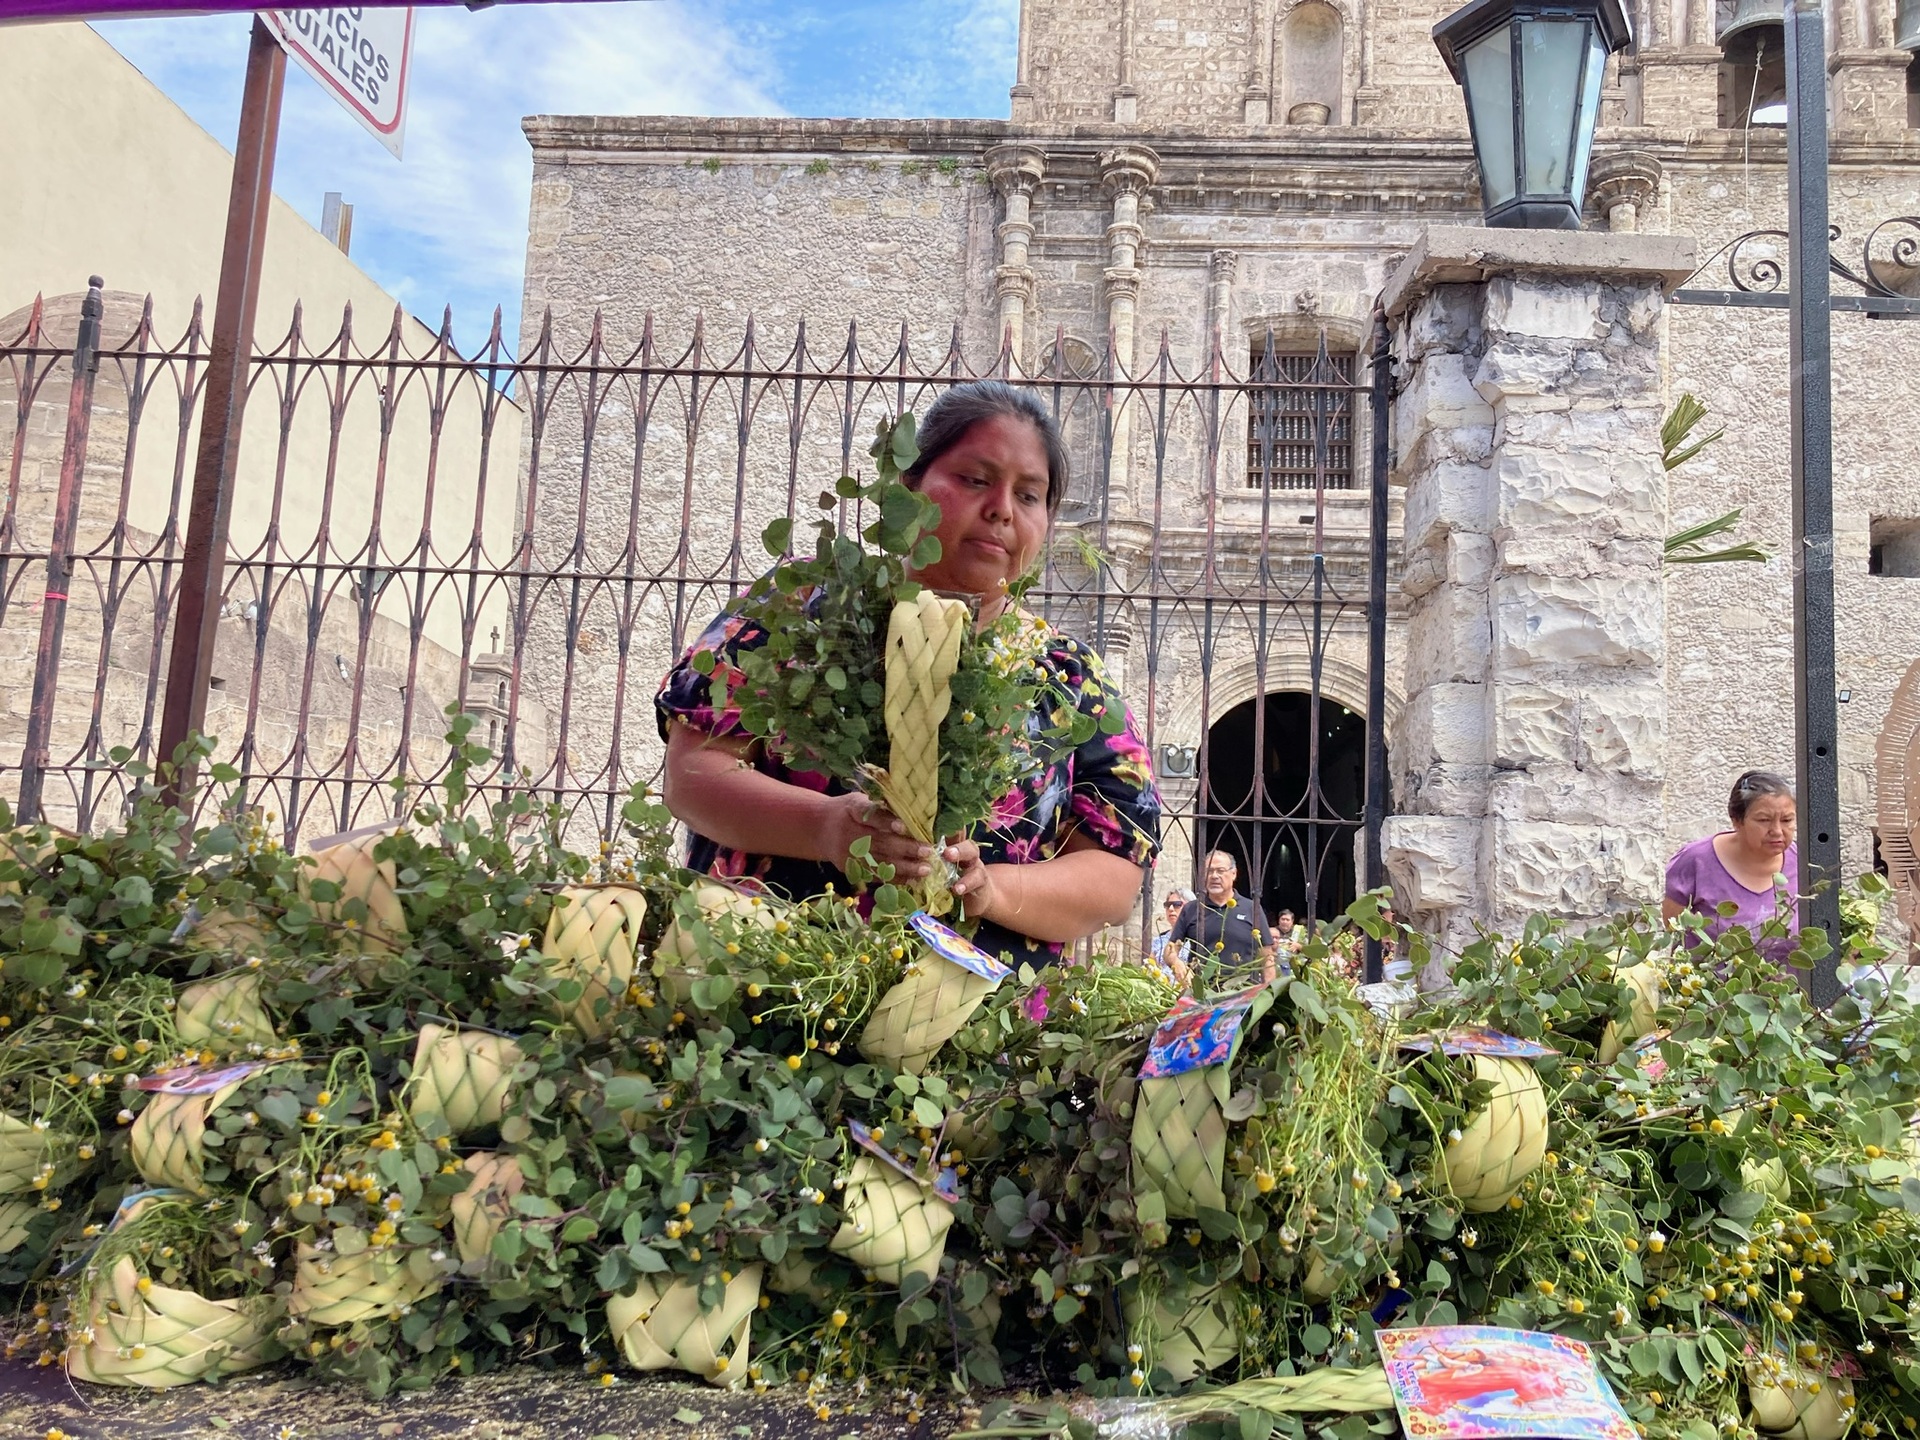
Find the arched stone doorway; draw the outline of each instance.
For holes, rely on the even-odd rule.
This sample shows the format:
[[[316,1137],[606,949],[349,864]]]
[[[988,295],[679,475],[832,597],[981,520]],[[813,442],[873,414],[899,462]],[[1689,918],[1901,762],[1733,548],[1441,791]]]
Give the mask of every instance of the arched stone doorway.
[[[1323,695],[1316,708],[1309,693],[1279,690],[1228,709],[1209,729],[1204,787],[1196,826],[1200,852],[1217,847],[1237,856],[1241,889],[1259,899],[1270,916],[1288,908],[1301,918],[1331,919],[1351,903],[1357,893],[1355,864],[1365,796],[1366,723],[1362,715]]]

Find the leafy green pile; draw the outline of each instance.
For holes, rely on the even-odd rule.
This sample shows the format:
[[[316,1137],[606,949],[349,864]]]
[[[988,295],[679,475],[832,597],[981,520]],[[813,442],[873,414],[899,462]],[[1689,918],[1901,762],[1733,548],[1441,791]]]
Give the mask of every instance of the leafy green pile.
[[[1755,1439],[1749,1374],[1849,1389],[1862,1440],[1920,1430],[1920,1143],[1920,1012],[1911,985],[1864,939],[1850,952],[1846,998],[1820,1013],[1741,930],[1690,949],[1646,915],[1576,936],[1545,920],[1452,956],[1454,992],[1398,1024],[1381,1019],[1334,967],[1334,932],[1315,934],[1250,1026],[1226,1079],[1221,1202],[1180,1217],[1132,1160],[1147,1040],[1173,997],[1147,970],[1103,965],[1023,969],[991,994],[923,1075],[896,1072],[859,1054],[864,1020],[918,954],[897,888],[879,887],[870,919],[832,895],[758,916],[692,915],[692,878],[663,859],[669,820],[641,794],[626,806],[629,840],[591,863],[560,846],[559,821],[520,796],[483,808],[465,786],[482,753],[457,721],[451,785],[376,849],[393,867],[409,938],[385,951],[365,941],[360,900],[320,894],[245,806],[194,832],[149,790],[122,831],[93,838],[16,830],[0,867],[0,1115],[52,1143],[32,1180],[0,1199],[0,1293],[23,1311],[15,1345],[57,1361],[75,1338],[107,1258],[130,1257],[153,1283],[266,1302],[295,1364],[379,1390],[515,1363],[618,1374],[605,1302],[642,1278],[686,1282],[712,1303],[748,1265],[767,1275],[744,1385],[802,1385],[830,1416],[871,1385],[908,1395],[1029,1381],[1119,1397],[1175,1391],[1187,1369],[1170,1315],[1227,1342],[1201,1366],[1210,1382],[1370,1365],[1378,1326],[1484,1320],[1589,1340],[1634,1418],[1659,1440]],[[168,1066],[224,1059],[181,1040],[179,996],[195,980],[256,975],[275,1034],[229,1052],[262,1065],[211,1115],[196,1195],[113,1226],[123,1200],[147,1188],[128,1141],[154,1096],[133,1082]],[[1541,1041],[1553,1150],[1499,1210],[1470,1214],[1441,1181],[1441,1157],[1490,1096],[1458,1060],[1403,1049],[1406,1033],[1471,1022]],[[852,1120],[919,1174],[948,1165],[961,1188],[937,1273],[894,1286],[862,1272],[829,1246],[843,1219]],[[692,946],[604,1001],[591,1037],[570,1017],[584,992],[540,953],[559,890],[590,882],[638,887],[649,897],[646,948],[674,921]],[[513,1038],[512,1101],[494,1126],[458,1136],[407,1105],[420,1027],[445,1022]],[[351,1320],[297,1316],[283,1307],[300,1264],[375,1252],[403,1268],[416,1287]],[[479,1259],[461,1260],[452,1205],[475,1164],[501,1157],[525,1177]],[[1386,1435],[1384,1411],[1303,1420],[1233,1398],[1193,1422],[1195,1434]],[[1619,971],[1640,962],[1659,972],[1657,1031],[1603,1064],[1605,1027],[1633,1027],[1634,992]],[[252,933],[186,924],[189,907],[246,920]],[[1364,896],[1345,923],[1384,934],[1377,898]],[[20,1134],[0,1121],[0,1165]]]

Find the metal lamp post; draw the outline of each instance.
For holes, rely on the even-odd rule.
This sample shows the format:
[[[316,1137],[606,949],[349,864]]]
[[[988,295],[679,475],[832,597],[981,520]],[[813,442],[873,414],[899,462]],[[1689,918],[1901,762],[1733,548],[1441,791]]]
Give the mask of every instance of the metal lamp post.
[[[1434,27],[1433,38],[1454,77],[1463,86],[1482,187],[1485,223],[1493,227],[1578,230],[1607,56],[1632,42],[1631,20],[1621,0],[1473,0]]]

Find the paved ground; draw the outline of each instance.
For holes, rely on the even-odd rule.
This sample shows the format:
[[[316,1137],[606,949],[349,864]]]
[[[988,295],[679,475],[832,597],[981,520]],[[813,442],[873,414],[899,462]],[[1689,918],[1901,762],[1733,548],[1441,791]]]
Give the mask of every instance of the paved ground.
[[[56,1427],[74,1440],[433,1440],[722,1440],[939,1440],[976,1421],[976,1412],[944,1404],[931,1405],[918,1424],[908,1424],[904,1411],[877,1405],[858,1415],[841,1412],[821,1423],[796,1392],[757,1396],[650,1379],[626,1379],[608,1389],[585,1377],[524,1369],[443,1384],[427,1391],[375,1401],[344,1387],[316,1384],[289,1367],[278,1367],[222,1385],[149,1392],[72,1385],[60,1370],[0,1361],[0,1436],[7,1440],[39,1440]]]

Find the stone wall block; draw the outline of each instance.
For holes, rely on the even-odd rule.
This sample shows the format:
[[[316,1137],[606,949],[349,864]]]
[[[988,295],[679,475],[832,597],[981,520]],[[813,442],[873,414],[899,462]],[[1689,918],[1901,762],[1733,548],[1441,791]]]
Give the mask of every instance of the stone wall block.
[[[1404,361],[1418,362],[1435,353],[1471,354],[1481,341],[1481,298],[1478,286],[1462,284],[1436,285],[1415,309],[1406,329],[1405,338],[1399,349]]]
[[[1574,374],[1576,358],[1585,358],[1586,352],[1573,352],[1561,343],[1550,344],[1512,339],[1489,345],[1475,370],[1475,388],[1490,405],[1500,408],[1503,403],[1526,397],[1556,396],[1566,389]],[[1567,405],[1562,398],[1549,408],[1562,411]]]
[[[1397,779],[1394,786],[1397,806],[1407,814],[1429,815],[1478,816],[1484,813],[1489,786],[1495,774],[1492,766],[1484,764],[1434,763],[1421,770],[1396,770]]]
[[[1460,430],[1484,430],[1490,441],[1495,416],[1492,408],[1473,386],[1475,362],[1471,356],[1436,352],[1414,367],[1393,407],[1393,435],[1403,465],[1410,464],[1429,444],[1433,433]],[[1453,446],[1443,444],[1443,453],[1450,453]]]
[[[1601,316],[1602,286],[1597,282],[1544,280],[1518,276],[1502,276],[1487,282],[1483,321],[1490,337],[1505,334],[1542,340],[1589,341],[1604,339],[1609,331]],[[1558,348],[1565,354],[1569,348],[1563,344]]]
[[[1421,772],[1441,763],[1480,765],[1488,764],[1487,686],[1458,683],[1426,686],[1406,703],[1392,731],[1394,767],[1403,772]]]
[[[1601,826],[1491,819],[1486,821],[1486,882],[1495,926],[1513,930],[1532,915],[1542,913],[1575,918],[1603,915],[1610,909],[1607,881],[1610,862],[1602,846],[1604,832]]]
[[[1398,899],[1415,913],[1470,905],[1476,897],[1481,824],[1478,820],[1456,817],[1395,815],[1385,821],[1382,840],[1385,859]]]
[[[1405,561],[1407,575],[1401,587],[1410,599],[1422,596],[1441,584],[1461,585],[1484,588],[1495,570],[1495,545],[1491,536],[1464,531],[1456,531],[1431,536],[1430,542],[1409,553]]]
[[[1486,587],[1464,590],[1441,586],[1413,603],[1408,616],[1406,690],[1411,695],[1428,684],[1483,680],[1487,672],[1493,648]]]
[[[1658,833],[1662,816],[1660,787],[1560,763],[1541,763],[1526,769],[1503,769],[1493,772],[1486,790],[1485,812],[1490,818],[1574,825],[1635,827],[1651,835]]]
[[[1658,580],[1602,580],[1521,574],[1503,576],[1492,583],[1495,674],[1524,675],[1563,665],[1614,667],[1653,666],[1664,656],[1662,597]]]
[[[1601,456],[1568,450],[1510,446],[1499,455],[1493,467],[1496,518],[1500,529],[1547,535],[1573,533],[1603,541],[1616,533],[1617,511],[1632,500],[1622,495],[1613,470]]]
[[[1576,757],[1575,721],[1577,697],[1548,686],[1520,683],[1499,683],[1487,687],[1492,733],[1488,758],[1497,766],[1514,769],[1548,763],[1574,764]]]
[[[1490,472],[1485,466],[1471,463],[1449,463],[1438,466],[1424,477],[1422,485],[1407,493],[1402,528],[1402,553],[1410,569],[1417,554],[1442,544],[1447,536],[1460,532],[1486,534],[1492,529]],[[1403,579],[1402,587],[1410,596],[1421,592],[1407,589],[1408,581]]]
[[[1637,683],[1584,687],[1578,698],[1578,762],[1584,768],[1658,782],[1665,774],[1666,708],[1664,686],[1654,677]]]

